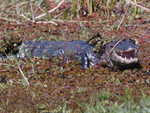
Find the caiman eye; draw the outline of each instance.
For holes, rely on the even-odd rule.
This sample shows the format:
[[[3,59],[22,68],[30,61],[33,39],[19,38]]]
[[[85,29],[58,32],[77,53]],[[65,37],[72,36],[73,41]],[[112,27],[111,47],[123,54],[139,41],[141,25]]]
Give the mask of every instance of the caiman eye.
[[[132,43],[135,44],[135,41],[131,39],[128,41]]]
[[[61,48],[59,51],[60,54],[64,54],[64,52]]]

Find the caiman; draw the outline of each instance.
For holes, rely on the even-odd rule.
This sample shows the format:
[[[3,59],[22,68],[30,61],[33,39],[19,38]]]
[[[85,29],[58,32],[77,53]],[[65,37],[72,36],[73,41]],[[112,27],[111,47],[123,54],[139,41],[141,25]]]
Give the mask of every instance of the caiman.
[[[122,68],[127,68],[133,66],[133,65],[138,63],[138,59],[137,55],[138,51],[138,47],[136,45],[134,40],[127,38],[126,39],[118,40],[112,42],[101,47],[105,51],[101,52],[96,52],[92,50],[95,48],[95,45],[91,45],[87,42],[89,41],[27,41],[23,42],[19,48],[19,51],[17,55],[18,58],[35,57],[43,58],[56,57],[61,57],[65,59],[70,60],[76,59],[77,60],[81,60],[82,66],[83,70],[84,69],[87,67],[93,67],[99,64],[100,64],[101,60],[106,66],[113,68],[113,67]],[[117,42],[120,41],[119,43]]]
[[[96,44],[89,44],[89,41],[28,41],[22,42],[22,43],[19,47],[19,51],[17,55],[18,58],[35,57],[43,58],[56,57],[61,57],[66,60],[71,60],[75,59],[77,60],[81,60],[82,66],[83,70],[84,69],[87,67],[93,67],[99,64],[102,62],[107,66],[113,68],[113,67],[122,68],[126,68],[130,67],[135,64],[138,63],[138,59],[137,55],[138,51],[138,47],[136,45],[134,40],[127,38],[126,39],[120,40],[120,42],[118,43],[119,40],[116,40],[107,44],[99,47],[101,48],[97,50],[99,51],[94,51],[94,48],[96,48]],[[2,54],[0,52],[0,56],[3,60],[4,59],[7,57]],[[102,51],[100,52],[99,50],[101,49]]]

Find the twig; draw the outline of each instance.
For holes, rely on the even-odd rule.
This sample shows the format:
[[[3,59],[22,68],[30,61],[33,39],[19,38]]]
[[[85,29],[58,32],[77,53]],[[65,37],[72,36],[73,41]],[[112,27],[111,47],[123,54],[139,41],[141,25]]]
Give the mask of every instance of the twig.
[[[107,7],[107,14],[108,12],[107,20],[109,20],[109,9]]]
[[[125,11],[125,14],[124,14],[120,23],[118,26],[117,30],[119,30],[120,27],[125,17],[126,13]]]
[[[127,0],[127,6],[131,1],[132,0]]]
[[[51,19],[51,21],[38,21],[35,23],[43,23],[41,22],[46,23],[51,23],[56,25],[58,24],[54,23],[57,22],[68,22],[72,23],[70,22],[77,23],[89,23],[94,22],[94,21],[83,21],[69,20],[65,20],[55,19]],[[10,21],[20,23],[22,22],[11,20],[6,18],[0,17],[0,19],[7,20],[5,21]],[[28,18],[23,14],[21,14],[19,15],[27,19],[28,20],[34,22]],[[95,23],[99,23],[98,21],[96,22],[96,20]],[[56,21],[54,22],[52,22],[54,21]]]
[[[48,13],[50,13],[54,11],[60,7],[61,4],[62,6],[62,3],[66,0],[61,0],[63,1],[59,2],[59,4],[54,8],[48,11]],[[34,18],[36,19],[40,18],[46,15],[46,13],[42,14]]]
[[[1,17],[0,18],[1,19],[7,21],[14,22],[19,23],[17,24],[22,23],[16,20],[13,20]]]
[[[35,22],[34,14],[33,11],[32,4],[31,0],[30,0],[30,4],[32,16],[33,22]]]
[[[44,0],[41,0],[38,6],[38,8],[37,7],[36,10],[34,11],[34,15],[37,11],[39,7],[40,10],[41,9],[40,6],[43,1]]]
[[[35,23],[38,23],[36,24],[41,23],[46,23],[44,24],[49,23],[56,25],[57,27],[57,23],[56,23],[52,21],[39,21]]]
[[[57,23],[56,23],[52,21],[38,21],[34,23],[40,24],[38,23],[49,23],[53,24],[57,26]],[[23,14],[19,15],[32,22],[33,22],[33,21],[28,18]]]
[[[150,9],[144,7],[140,5],[138,5],[138,4],[128,0],[125,0],[126,2],[132,4],[132,5],[136,5],[136,6],[141,8],[149,12],[150,12]]]
[[[34,22],[28,18],[23,14],[20,14],[20,16],[21,16],[28,20]]]
[[[18,7],[22,5],[27,4],[29,2],[24,2],[22,3],[21,3],[17,5],[13,6],[15,7]],[[32,0],[30,1],[34,1],[36,0]]]
[[[125,38],[121,39],[120,39],[110,51],[101,59],[101,63],[103,60],[104,59],[114,50],[114,48],[123,40],[127,38]]]
[[[68,20],[56,19],[51,19],[51,21],[62,22],[68,22],[72,23],[70,22],[77,23],[92,23],[90,22],[100,23],[97,21],[92,21],[94,20],[90,21],[91,20],[87,21],[80,21],[72,20]]]
[[[27,79],[24,75],[24,74],[21,69],[19,65],[17,65],[19,69],[19,70],[21,73],[27,84],[28,85],[30,85]]]
[[[72,5],[70,7],[66,8],[66,9],[57,15],[53,18],[51,20],[55,19],[56,18],[65,12],[64,11],[66,11],[70,9]]]

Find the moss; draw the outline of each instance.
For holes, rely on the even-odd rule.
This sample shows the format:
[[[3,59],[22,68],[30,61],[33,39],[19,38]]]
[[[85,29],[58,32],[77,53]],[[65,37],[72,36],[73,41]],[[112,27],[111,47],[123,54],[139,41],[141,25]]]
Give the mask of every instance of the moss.
[[[0,45],[0,54],[1,52],[4,56],[5,55],[10,52],[15,53],[18,51],[18,46],[21,45],[22,41],[22,38],[18,35],[20,34],[14,33],[10,33],[6,35],[1,38],[0,43],[1,47]]]

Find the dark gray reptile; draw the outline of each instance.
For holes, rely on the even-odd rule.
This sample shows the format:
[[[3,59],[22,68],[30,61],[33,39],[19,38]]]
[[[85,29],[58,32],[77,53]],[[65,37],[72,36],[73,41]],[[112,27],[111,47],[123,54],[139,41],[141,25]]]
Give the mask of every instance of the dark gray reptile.
[[[133,65],[138,63],[137,52],[138,52],[138,48],[133,40],[132,40],[128,38],[123,40],[118,44],[116,45],[116,44],[119,40],[114,41],[104,46],[101,46],[102,51],[100,51],[96,52],[92,50],[95,48],[96,44],[92,45],[90,45],[88,41],[43,41],[28,41],[22,42],[21,46],[19,47],[19,51],[17,55],[18,58],[34,57],[45,58],[53,57],[58,56],[64,57],[64,59],[72,60],[73,59],[81,60],[82,66],[82,68],[91,67],[93,67],[99,64],[101,60],[102,61],[103,61],[106,66],[113,68],[113,67],[122,68],[127,68],[132,66]],[[0,58],[4,59],[7,57],[2,54],[0,54]],[[112,47],[114,47],[115,45],[115,48]],[[108,52],[111,51],[110,53]],[[112,52],[111,50],[112,48]]]
[[[126,68],[130,67],[135,64],[138,63],[137,53],[138,51],[138,47],[136,46],[134,41],[128,38],[123,40],[118,43],[114,49],[113,48],[118,41],[118,40],[112,42],[102,47],[104,51],[102,52],[94,52],[93,49],[96,46],[94,45],[89,45],[87,41],[43,41],[27,41],[23,42],[19,48],[18,58],[30,57],[34,57],[35,56],[41,58],[47,58],[51,57],[60,56],[64,57],[66,59],[70,59],[68,60],[74,59],[81,60],[82,66],[82,68],[91,67],[93,67],[99,64],[101,60],[103,61],[105,65],[111,67],[111,68],[115,67],[120,68]],[[109,53],[109,52],[111,49],[113,50]]]

